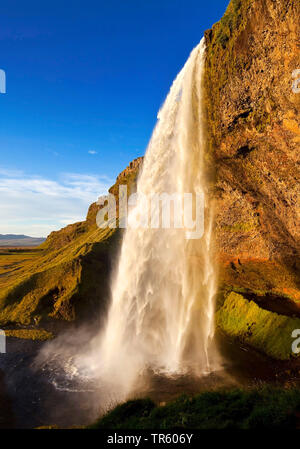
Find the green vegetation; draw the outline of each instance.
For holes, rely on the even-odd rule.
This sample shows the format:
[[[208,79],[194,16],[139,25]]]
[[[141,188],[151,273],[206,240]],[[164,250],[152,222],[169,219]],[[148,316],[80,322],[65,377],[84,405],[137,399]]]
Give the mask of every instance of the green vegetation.
[[[206,136],[207,144],[207,154],[213,154],[215,148],[219,146],[225,136],[225,133],[230,134],[228,129],[220,129],[219,123],[220,117],[220,107],[222,95],[224,88],[233,77],[238,73],[240,79],[242,71],[246,69],[245,63],[241,57],[246,40],[240,36],[248,33],[247,29],[248,11],[249,6],[253,0],[231,0],[225,13],[221,20],[214,25],[211,30],[206,32],[206,40],[207,50],[205,74],[205,95],[204,100],[206,112],[207,127],[208,131]],[[251,113],[248,106],[236,120],[243,122],[253,121],[253,119],[247,115]]]
[[[69,321],[74,319],[81,305],[80,300],[84,299],[86,306],[99,291],[105,292],[103,276],[108,275],[108,258],[106,252],[109,246],[113,232],[109,229],[100,230],[95,226],[86,229],[84,233],[77,235],[74,239],[57,249],[52,249],[50,244],[38,256],[19,264],[18,270],[8,273],[0,279],[0,284],[2,288],[0,295],[0,323],[4,325],[12,323],[19,323],[25,325],[40,322],[42,318],[53,317]],[[98,283],[92,284],[90,276],[84,276],[93,260],[95,263],[92,271],[98,271],[97,276]],[[82,299],[81,292],[84,292],[87,296]],[[54,237],[50,235],[49,239]]]
[[[244,232],[244,233],[253,231],[254,229],[258,228],[259,224],[257,219],[248,222],[244,222],[236,223],[235,224],[231,226],[227,225],[228,226],[224,225],[223,224],[222,229],[232,232]]]
[[[225,49],[226,44],[229,40],[234,31],[238,28],[240,19],[241,17],[240,13],[242,2],[242,0],[232,0],[226,12],[220,21],[218,30],[216,34],[216,43],[220,45]]]
[[[296,329],[300,329],[300,319],[277,314],[261,308],[255,302],[246,300],[242,295],[232,292],[227,297],[222,307],[217,311],[216,318],[217,326],[230,336],[235,337],[268,355],[275,359],[286,360],[296,356],[292,351],[292,332]]]
[[[42,341],[48,340],[53,338],[53,334],[43,329],[18,329],[14,330],[10,329],[9,330],[5,330],[5,333],[6,337],[13,337],[21,339],[39,340]]]
[[[23,250],[13,249],[0,251],[0,326],[5,326],[17,323],[22,325],[39,324],[54,318],[66,321],[70,321],[83,318],[94,309],[106,308],[106,302],[109,296],[109,278],[112,260],[121,236],[118,230],[109,228],[99,229],[96,223],[96,216],[100,207],[94,202],[90,207],[85,221],[70,225],[59,231],[51,233],[47,239],[38,249],[30,250]],[[134,189],[139,167],[139,163],[132,163],[118,178],[116,185],[110,189],[114,194],[118,194],[118,186],[120,183],[129,185],[129,194]]]
[[[300,391],[296,389],[284,389],[265,387],[260,389],[205,392],[193,398],[183,396],[165,406],[157,406],[149,399],[144,399],[129,401],[115,408],[90,427],[101,429],[225,429],[254,429],[258,428],[269,429],[292,429],[297,427],[297,416],[300,406]]]

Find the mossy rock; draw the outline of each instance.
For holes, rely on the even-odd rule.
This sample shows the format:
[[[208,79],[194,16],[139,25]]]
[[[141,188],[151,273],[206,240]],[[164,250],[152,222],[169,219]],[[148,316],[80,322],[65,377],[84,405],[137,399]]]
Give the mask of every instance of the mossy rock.
[[[8,329],[10,330],[5,330],[5,333],[6,337],[12,337],[20,339],[24,339],[43,341],[49,340],[53,338],[53,334],[43,329]]]
[[[279,360],[288,360],[297,356],[292,351],[292,342],[293,344],[292,332],[296,329],[300,329],[300,319],[278,314],[261,308],[254,301],[249,301],[239,294],[232,292],[226,298],[224,304],[216,313],[216,320],[217,326],[229,336],[234,337],[273,358]]]

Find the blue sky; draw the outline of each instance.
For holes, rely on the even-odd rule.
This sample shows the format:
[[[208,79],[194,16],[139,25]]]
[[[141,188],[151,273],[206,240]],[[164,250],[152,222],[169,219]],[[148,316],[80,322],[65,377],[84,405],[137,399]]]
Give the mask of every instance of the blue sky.
[[[213,0],[209,2],[198,0],[141,0],[55,1],[11,0],[0,8],[0,69],[6,70],[7,94],[0,94],[0,146],[1,150],[0,171],[0,233],[24,233],[34,236],[42,236],[69,223],[83,219],[88,206],[112,184],[116,176],[136,157],[144,154],[156,120],[156,116],[173,80],[183,65],[194,46],[198,44],[204,32],[224,14],[228,0]]]

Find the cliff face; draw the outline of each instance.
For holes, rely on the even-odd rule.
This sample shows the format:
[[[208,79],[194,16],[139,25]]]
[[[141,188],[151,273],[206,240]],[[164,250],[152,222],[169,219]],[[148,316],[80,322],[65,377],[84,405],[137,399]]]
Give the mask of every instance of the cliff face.
[[[222,20],[206,33],[207,54],[205,80],[208,148],[207,159],[215,169],[214,196],[216,200],[216,242],[222,264],[221,279],[226,285],[260,291],[287,295],[294,300],[299,299],[299,193],[300,95],[292,90],[292,72],[300,67],[300,0],[232,0]]]

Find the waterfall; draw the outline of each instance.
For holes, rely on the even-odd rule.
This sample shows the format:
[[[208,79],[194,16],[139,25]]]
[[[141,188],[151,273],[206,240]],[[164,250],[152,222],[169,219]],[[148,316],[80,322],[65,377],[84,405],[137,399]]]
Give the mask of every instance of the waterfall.
[[[151,196],[155,193],[204,194],[206,199],[205,210],[205,231],[201,239],[187,239],[186,229],[173,227],[169,229],[127,228],[124,234],[117,267],[112,283],[112,297],[105,327],[92,343],[93,351],[80,358],[80,364],[97,373],[104,384],[108,383],[119,398],[133,391],[141,374],[146,370],[171,376],[189,373],[204,375],[216,369],[217,354],[214,344],[214,298],[216,290],[216,271],[214,266],[211,247],[213,214],[207,200],[207,190],[204,172],[204,143],[202,109],[202,91],[205,51],[205,45],[203,40],[192,52],[185,65],[174,81],[166,100],[158,115],[158,121],[146,152],[142,170],[137,183],[137,193]],[[144,214],[144,203],[138,199],[136,206],[129,214],[129,221]]]

